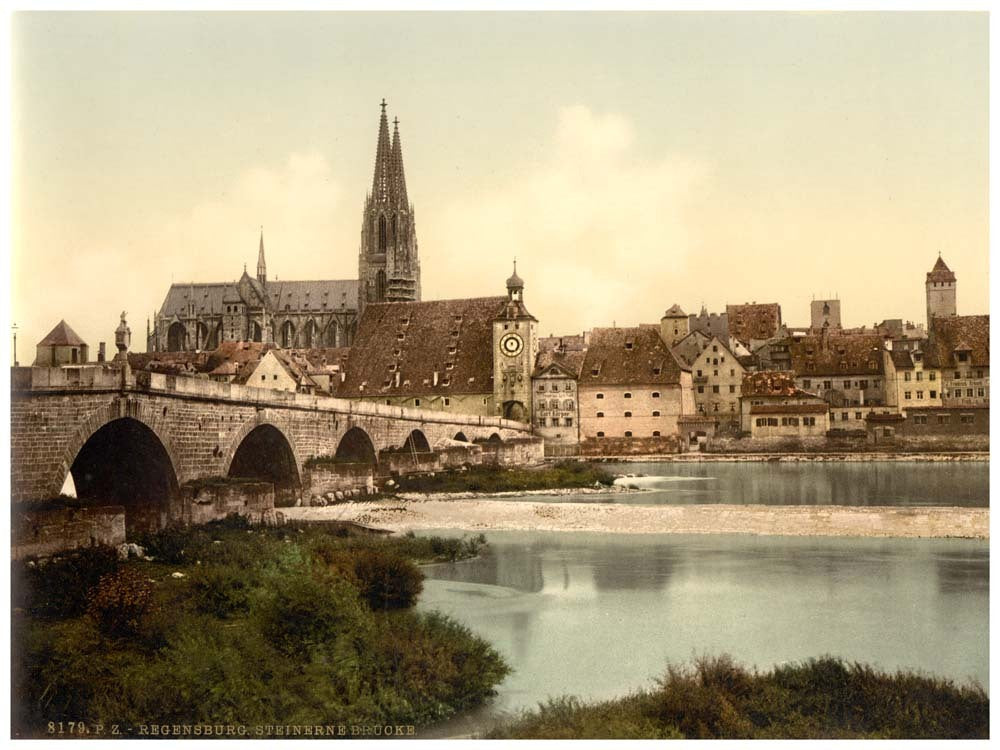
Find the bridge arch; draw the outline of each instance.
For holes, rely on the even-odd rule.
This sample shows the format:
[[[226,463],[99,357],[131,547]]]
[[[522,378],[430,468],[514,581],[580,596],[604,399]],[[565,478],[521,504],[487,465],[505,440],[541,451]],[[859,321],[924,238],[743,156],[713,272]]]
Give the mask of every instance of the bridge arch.
[[[301,487],[302,467],[298,452],[287,428],[279,423],[267,417],[259,417],[244,424],[232,439],[225,461],[225,471],[227,477],[257,478],[274,484],[276,506],[285,507],[295,504],[298,491]]]
[[[71,475],[78,499],[109,505],[122,505],[125,509],[126,534],[131,538],[138,532],[154,530],[165,524],[171,500],[175,497],[178,486],[176,453],[156,411],[149,407],[127,399],[116,399],[91,414],[68,441],[57,475],[52,478],[50,495],[55,496],[62,488],[67,476]]]
[[[414,429],[409,434],[402,448],[407,452],[426,453],[431,451],[431,447],[427,438],[423,431],[419,429]]]
[[[339,441],[335,454],[335,458],[345,461],[360,463],[377,464],[377,452],[374,444],[367,432],[356,426],[348,430]]]
[[[469,442],[469,440],[463,432],[459,431],[454,436],[453,440],[463,442]]]

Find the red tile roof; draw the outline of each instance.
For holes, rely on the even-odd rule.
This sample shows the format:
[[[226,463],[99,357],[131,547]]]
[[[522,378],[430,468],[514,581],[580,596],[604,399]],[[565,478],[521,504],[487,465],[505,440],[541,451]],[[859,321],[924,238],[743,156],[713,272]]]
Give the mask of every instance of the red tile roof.
[[[970,364],[976,367],[989,367],[989,315],[974,315],[972,316],[955,316],[932,319],[927,348],[926,359],[927,366],[941,368],[950,368],[960,364]],[[969,363],[959,363],[954,354],[963,350],[969,353]]]
[[[727,305],[726,310],[729,334],[747,345],[753,340],[763,340],[775,337],[781,325],[781,318],[780,305],[776,303]]]
[[[884,342],[879,334],[846,335],[822,334],[792,338],[789,343],[791,366],[797,376],[881,375],[884,371],[883,352]]]
[[[80,338],[64,320],[62,320],[37,344],[40,346],[83,346],[87,344]]]
[[[682,367],[675,357],[660,337],[657,328],[636,327],[632,328],[595,328],[592,332],[580,379],[580,385],[679,384]]]
[[[790,371],[766,371],[746,372],[742,378],[741,392],[742,396],[790,396],[805,395],[805,392],[798,389],[795,383],[795,373]]]
[[[337,395],[346,398],[369,396],[405,396],[429,394],[493,394],[493,320],[507,307],[507,296],[464,299],[371,304],[366,306],[347,360],[345,380],[337,387]],[[434,385],[434,372],[438,372],[438,384]]]
[[[926,274],[926,281],[931,282],[954,282],[956,279],[955,275],[940,256],[939,256],[932,270]]]

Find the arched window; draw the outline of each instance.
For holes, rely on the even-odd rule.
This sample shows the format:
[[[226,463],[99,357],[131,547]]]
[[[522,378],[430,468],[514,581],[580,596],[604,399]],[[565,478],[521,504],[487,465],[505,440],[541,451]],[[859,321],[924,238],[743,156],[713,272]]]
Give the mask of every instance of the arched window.
[[[314,346],[315,332],[316,325],[313,320],[309,320],[306,325],[305,332],[305,339],[304,344],[306,348],[311,348]]]
[[[287,321],[282,325],[281,332],[281,346],[284,348],[290,348],[294,345],[295,333],[294,326],[291,321]]]
[[[376,275],[376,301],[384,301],[386,294],[386,274],[381,268]]]
[[[387,245],[387,230],[386,221],[384,215],[380,215],[378,226],[378,248],[380,252],[385,252]]]

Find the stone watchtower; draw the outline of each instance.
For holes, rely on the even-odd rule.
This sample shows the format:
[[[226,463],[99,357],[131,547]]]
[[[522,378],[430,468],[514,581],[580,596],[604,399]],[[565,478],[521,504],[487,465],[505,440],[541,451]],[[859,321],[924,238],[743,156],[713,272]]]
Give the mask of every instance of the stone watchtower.
[[[952,317],[957,315],[957,282],[955,274],[948,267],[939,254],[937,261],[931,271],[926,274],[927,331],[930,331],[932,318],[939,317]]]
[[[359,286],[358,303],[359,314],[367,303],[405,301],[421,301],[420,273],[413,207],[408,201],[398,125],[398,120],[394,120],[394,133],[390,143],[385,101],[383,99],[378,137],[372,191],[365,199],[359,256]]]
[[[515,261],[514,274],[506,281],[508,298],[493,322],[493,356],[494,400],[500,413],[505,418],[530,423],[532,416],[531,377],[537,352],[537,321],[526,309],[523,302],[524,281],[517,275]]]
[[[689,316],[685,313],[679,305],[673,304],[665,313],[660,322],[660,334],[662,339],[669,347],[673,347],[690,332]]]

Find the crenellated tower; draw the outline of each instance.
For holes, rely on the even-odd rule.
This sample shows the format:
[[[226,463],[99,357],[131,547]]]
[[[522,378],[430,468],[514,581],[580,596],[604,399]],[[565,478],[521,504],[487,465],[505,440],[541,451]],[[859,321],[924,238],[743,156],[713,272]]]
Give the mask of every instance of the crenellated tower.
[[[398,121],[394,119],[394,131],[390,141],[385,99],[381,104],[381,111],[372,188],[364,206],[359,257],[359,314],[367,303],[403,301],[420,301],[420,272],[413,206],[408,202]]]

